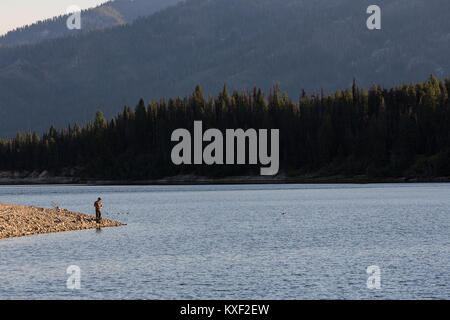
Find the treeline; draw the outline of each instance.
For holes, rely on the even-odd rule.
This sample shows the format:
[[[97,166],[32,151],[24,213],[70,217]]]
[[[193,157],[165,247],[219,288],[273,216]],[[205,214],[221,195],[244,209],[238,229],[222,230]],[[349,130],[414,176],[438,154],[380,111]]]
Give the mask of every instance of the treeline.
[[[450,87],[450,80],[439,81],[432,75],[426,82],[387,89],[374,85],[368,90],[358,88],[355,81],[352,88],[328,95],[313,93],[309,96],[303,91],[298,101],[291,100],[276,86],[267,97],[258,88],[248,91],[228,93],[226,86],[216,97],[205,96],[198,85],[192,95],[182,98],[163,99],[146,104],[142,99],[134,110],[127,107],[109,122],[105,119],[101,111],[97,112],[95,120],[82,127],[75,125],[59,131],[53,126],[40,137],[35,133],[18,134],[16,138],[8,140],[0,140],[0,170],[38,171],[47,170],[57,174],[74,168],[73,174],[91,178],[133,180],[158,178],[183,174],[194,174],[213,177],[218,177],[247,174],[259,174],[259,166],[176,166],[171,163],[171,135],[174,129],[185,128],[192,131],[194,120],[202,120],[204,129],[255,128],[280,129],[280,172],[291,176],[308,174],[324,176],[341,175],[349,176],[364,175],[375,178],[390,177],[419,177],[424,178],[450,176],[450,104],[448,94]]]

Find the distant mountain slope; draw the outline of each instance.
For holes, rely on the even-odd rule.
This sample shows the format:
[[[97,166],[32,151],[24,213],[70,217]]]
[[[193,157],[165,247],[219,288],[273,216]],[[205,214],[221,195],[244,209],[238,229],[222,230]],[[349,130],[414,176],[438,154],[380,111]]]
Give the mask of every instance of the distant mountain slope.
[[[276,82],[294,98],[304,88],[309,91],[323,88],[328,92],[351,85],[352,77],[356,77],[360,86],[368,86],[375,82],[390,86],[407,82],[425,80],[432,72],[441,79],[450,76],[450,19],[450,0],[378,0],[382,10],[382,31],[369,31],[366,27],[366,9],[373,2],[368,0],[188,0],[187,2],[138,20],[132,24],[44,42],[30,46],[0,49],[0,135],[14,135],[16,131],[38,130],[47,129],[52,122],[61,127],[70,122],[86,122],[100,107],[109,118],[126,104],[134,105],[140,97],[148,100],[168,96],[184,95],[192,91],[198,82],[207,93],[217,93],[226,82],[231,88],[251,88],[256,85],[267,90]]]
[[[131,22],[140,17],[147,16],[167,7],[175,4],[183,0],[117,0],[110,1],[95,8],[82,11],[82,28],[80,31],[76,30],[69,30],[66,26],[68,15],[65,15],[38,22],[31,25],[22,27],[9,32],[0,38],[0,46],[7,46],[38,42],[44,40],[87,31],[120,25]]]

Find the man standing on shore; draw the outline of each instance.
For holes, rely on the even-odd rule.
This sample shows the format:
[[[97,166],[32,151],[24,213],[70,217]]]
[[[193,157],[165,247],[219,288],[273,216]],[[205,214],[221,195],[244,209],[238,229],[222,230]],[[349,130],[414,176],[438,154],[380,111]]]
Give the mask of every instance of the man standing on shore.
[[[103,206],[101,200],[101,198],[98,198],[98,199],[94,204],[95,209],[96,213],[96,219],[97,223],[101,223],[101,211]]]

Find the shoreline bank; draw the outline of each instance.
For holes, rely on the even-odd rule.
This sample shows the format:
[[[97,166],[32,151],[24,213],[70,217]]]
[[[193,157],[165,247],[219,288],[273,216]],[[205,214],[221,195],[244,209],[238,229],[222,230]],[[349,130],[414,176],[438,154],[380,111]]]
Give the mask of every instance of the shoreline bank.
[[[65,209],[57,208],[53,209],[19,205],[13,204],[6,204],[0,203],[0,239],[19,237],[32,235],[53,233],[69,231],[83,230],[110,227],[115,227],[124,226],[125,224],[107,219],[102,219],[101,223],[97,224],[95,220],[95,216],[74,212]]]
[[[450,177],[430,177],[426,178],[414,177],[399,177],[395,178],[391,177],[375,178],[368,177],[364,175],[354,176],[345,176],[341,175],[329,176],[316,176],[312,175],[306,176],[288,176],[282,174],[274,177],[260,176],[239,176],[219,178],[212,178],[193,175],[183,175],[158,179],[140,180],[107,180],[75,177],[59,176],[53,176],[47,173],[39,175],[30,175],[15,173],[11,173],[10,175],[0,174],[0,185],[83,185],[211,185],[230,184],[234,185],[245,184],[358,184],[381,183],[450,183]]]

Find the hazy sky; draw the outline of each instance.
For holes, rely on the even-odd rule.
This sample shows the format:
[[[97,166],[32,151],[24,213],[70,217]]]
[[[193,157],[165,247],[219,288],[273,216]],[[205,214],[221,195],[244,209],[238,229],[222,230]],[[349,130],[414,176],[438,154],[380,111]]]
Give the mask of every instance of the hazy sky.
[[[83,9],[96,6],[107,1],[105,0],[0,0],[0,35],[17,27],[62,14],[65,14],[68,7],[75,5]]]

